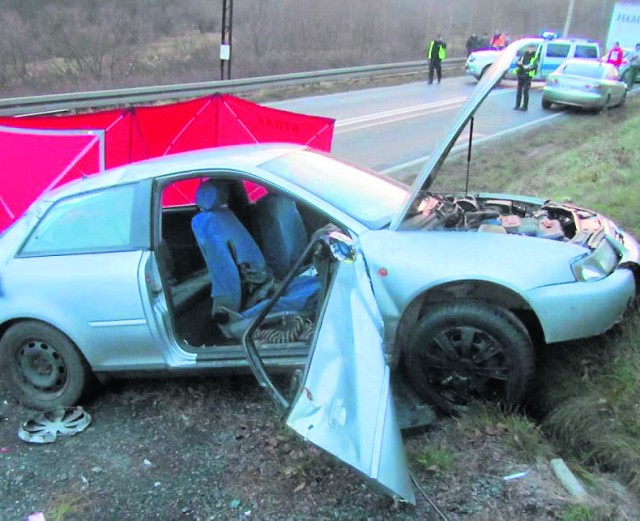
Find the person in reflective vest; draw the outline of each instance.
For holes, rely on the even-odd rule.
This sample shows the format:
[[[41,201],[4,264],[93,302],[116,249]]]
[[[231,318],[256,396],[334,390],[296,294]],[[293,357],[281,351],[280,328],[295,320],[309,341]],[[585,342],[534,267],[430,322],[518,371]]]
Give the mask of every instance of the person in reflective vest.
[[[516,66],[516,73],[518,82],[517,87],[516,102],[514,110],[528,111],[529,93],[532,79],[535,75],[538,67],[539,57],[539,48],[536,46],[528,46],[520,57]]]
[[[446,44],[443,40],[441,35],[437,35],[436,39],[432,40],[430,43],[427,54],[427,58],[429,61],[429,84],[433,84],[434,74],[434,70],[436,74],[438,83],[440,83],[442,75],[441,67],[441,63],[446,57]]]

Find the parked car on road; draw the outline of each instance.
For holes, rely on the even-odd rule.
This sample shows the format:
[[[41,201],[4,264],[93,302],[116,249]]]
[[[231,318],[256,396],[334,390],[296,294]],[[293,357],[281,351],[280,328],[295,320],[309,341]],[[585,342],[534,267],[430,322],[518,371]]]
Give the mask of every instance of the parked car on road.
[[[566,60],[572,58],[597,59],[600,57],[600,49],[597,42],[585,39],[541,38],[530,38],[519,40],[523,42],[527,41],[529,45],[537,45],[540,50],[540,62],[534,80],[545,80],[549,74],[556,70]],[[497,58],[502,51],[489,49],[474,52],[468,57],[465,68],[466,74],[479,80]],[[515,65],[517,61],[517,55],[513,60],[512,65],[506,73],[506,79],[515,79]]]
[[[506,49],[479,83],[412,187],[300,146],[277,144],[229,147],[178,154],[133,164],[71,183],[44,195],[0,237],[0,372],[3,383],[22,402],[42,409],[77,403],[93,377],[251,370],[285,412],[287,424],[308,440],[335,455],[398,496],[414,501],[393,403],[389,377],[405,378],[423,399],[447,412],[478,399],[517,404],[525,395],[535,369],[534,346],[599,335],[618,323],[636,296],[640,255],[638,242],[607,217],[575,205],[521,196],[465,192],[433,193],[429,190],[448,153],[525,43],[516,42]],[[194,204],[164,207],[163,194],[195,179],[201,180]],[[293,371],[294,395],[281,392],[271,380],[272,371]]]
[[[541,104],[544,109],[549,109],[553,104],[597,110],[621,105],[625,102],[627,93],[627,84],[621,80],[617,68],[611,64],[593,60],[573,59],[567,61],[547,78],[543,91]]]

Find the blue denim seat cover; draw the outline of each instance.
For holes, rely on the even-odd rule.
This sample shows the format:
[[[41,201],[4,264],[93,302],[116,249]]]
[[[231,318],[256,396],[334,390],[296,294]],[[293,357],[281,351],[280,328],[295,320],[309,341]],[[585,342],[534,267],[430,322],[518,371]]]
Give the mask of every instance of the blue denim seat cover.
[[[201,184],[196,193],[196,204],[201,211],[192,218],[192,229],[206,263],[212,283],[211,295],[213,300],[213,311],[221,305],[246,317],[256,316],[267,301],[261,302],[249,309],[242,309],[242,287],[238,265],[247,263],[253,270],[263,270],[266,265],[264,257],[250,234],[227,205],[229,190],[229,182],[208,180]],[[298,276],[289,286],[272,311],[303,311],[311,308],[315,305],[320,284],[319,278],[312,276]]]

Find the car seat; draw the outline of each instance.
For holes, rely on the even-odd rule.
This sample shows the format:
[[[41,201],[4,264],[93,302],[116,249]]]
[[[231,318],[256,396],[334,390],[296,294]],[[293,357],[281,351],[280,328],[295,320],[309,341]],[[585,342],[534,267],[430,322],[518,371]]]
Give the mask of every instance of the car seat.
[[[205,260],[211,281],[211,295],[213,302],[212,314],[218,318],[222,312],[226,317],[219,324],[222,331],[229,337],[239,337],[250,322],[266,305],[267,300],[256,302],[249,294],[257,287],[264,286],[272,276],[263,256],[252,236],[229,208],[227,204],[230,186],[228,182],[216,180],[207,180],[198,187],[196,194],[196,204],[200,211],[192,218],[192,230]],[[306,312],[314,308],[320,286],[317,276],[300,275],[293,280],[272,309],[272,313],[281,312]]]
[[[294,200],[274,193],[269,193],[256,202],[255,209],[255,218],[257,237],[267,264],[273,271],[274,275],[280,279],[284,278],[302,254],[309,241],[309,237],[306,230],[301,216]]]

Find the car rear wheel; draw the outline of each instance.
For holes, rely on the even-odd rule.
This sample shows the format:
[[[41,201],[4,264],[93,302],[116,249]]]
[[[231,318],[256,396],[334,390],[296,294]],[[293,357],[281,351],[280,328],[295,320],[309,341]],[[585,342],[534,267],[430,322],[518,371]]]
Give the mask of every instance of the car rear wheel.
[[[44,410],[73,405],[78,402],[93,380],[92,373],[87,363],[71,340],[55,328],[41,322],[27,321],[10,326],[0,342],[0,374],[9,392],[25,405]]]
[[[535,369],[533,346],[527,331],[519,320],[511,312],[491,304],[472,300],[430,306],[426,309],[409,341],[404,359],[407,376],[417,392],[424,400],[449,413],[455,413],[476,400],[497,402],[513,408],[524,399]]]
[[[541,102],[541,105],[543,109],[547,110],[551,109],[552,105],[553,104],[549,101],[543,98]]]

